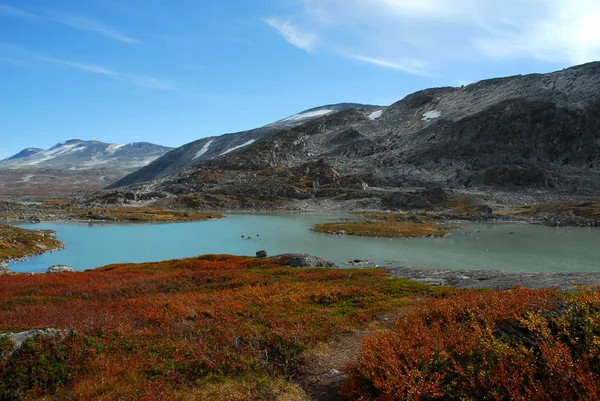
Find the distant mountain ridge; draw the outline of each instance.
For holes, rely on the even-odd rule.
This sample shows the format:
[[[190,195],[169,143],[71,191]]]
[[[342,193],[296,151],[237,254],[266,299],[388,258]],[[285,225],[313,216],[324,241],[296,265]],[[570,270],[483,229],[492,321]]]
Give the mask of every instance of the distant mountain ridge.
[[[18,153],[12,156],[2,160],[0,160],[0,163],[6,161],[15,160],[35,155],[36,154],[44,151],[44,149],[38,148],[28,148],[24,149]]]
[[[145,142],[139,142],[124,144],[113,144],[90,140],[71,139],[57,144],[46,150],[37,148],[27,148],[16,154],[0,162],[0,195],[40,195],[66,193],[82,190],[97,190],[146,165],[164,154],[172,148]]]
[[[103,165],[117,163],[120,168],[135,168],[149,163],[173,148],[166,147],[145,142],[140,142],[125,144],[112,144],[91,140],[72,139],[57,144],[46,150],[35,148],[28,148],[0,162],[0,167],[19,168],[35,167],[40,168],[57,168],[92,169]]]

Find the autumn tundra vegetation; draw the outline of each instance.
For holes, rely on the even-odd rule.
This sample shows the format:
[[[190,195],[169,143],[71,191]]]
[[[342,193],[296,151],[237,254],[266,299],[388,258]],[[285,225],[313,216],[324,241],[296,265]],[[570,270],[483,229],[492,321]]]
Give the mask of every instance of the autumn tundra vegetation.
[[[393,320],[365,338],[359,361],[345,368],[348,378],[338,389],[344,399],[402,400],[407,399],[597,399],[600,395],[600,290],[583,288],[571,294],[554,290],[462,291],[391,278],[380,269],[309,269],[285,267],[279,259],[208,255],[202,257],[153,263],[112,265],[90,271],[74,273],[2,276],[0,280],[0,332],[15,333],[33,329],[53,328],[62,330],[58,336],[34,336],[18,346],[7,336],[0,336],[0,400],[39,399],[244,400],[309,400],[298,378],[307,353],[338,336],[362,328],[382,316],[393,316]]]
[[[49,251],[61,248],[64,244],[56,238],[54,230],[30,230],[12,226],[0,224],[0,265],[4,262],[14,259],[22,258]]]

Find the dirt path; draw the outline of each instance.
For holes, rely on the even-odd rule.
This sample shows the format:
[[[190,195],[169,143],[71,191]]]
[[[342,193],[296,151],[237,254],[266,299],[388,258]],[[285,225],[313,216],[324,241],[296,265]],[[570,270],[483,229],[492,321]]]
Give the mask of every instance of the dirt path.
[[[332,401],[341,400],[338,394],[339,385],[347,379],[345,370],[349,364],[358,362],[362,343],[365,338],[373,335],[375,331],[387,328],[390,324],[402,311],[401,310],[387,313],[384,317],[380,317],[369,323],[367,327],[352,331],[345,332],[337,336],[330,342],[319,346],[303,355],[301,367],[295,380],[302,388],[307,396],[307,401]]]

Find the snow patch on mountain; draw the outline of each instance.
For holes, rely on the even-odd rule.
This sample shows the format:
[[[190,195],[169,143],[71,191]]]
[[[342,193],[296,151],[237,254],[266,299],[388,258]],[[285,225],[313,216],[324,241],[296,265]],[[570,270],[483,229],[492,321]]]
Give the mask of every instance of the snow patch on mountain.
[[[383,109],[374,112],[369,115],[369,119],[371,120],[375,120],[382,116],[382,112],[383,114]]]
[[[71,144],[63,144],[53,149],[48,150],[35,155],[37,157],[42,157],[29,163],[25,163],[25,165],[33,165],[38,164],[69,152],[79,151],[84,149],[84,147],[76,148],[80,145],[79,143]]]
[[[283,120],[281,121],[296,121],[305,119],[309,118],[313,118],[323,116],[329,114],[333,112],[333,110],[329,109],[323,109],[319,110],[316,110],[294,115]]]
[[[201,150],[197,152],[195,156],[192,160],[195,160],[200,157],[207,152],[210,146],[213,142],[215,140],[211,140],[205,144],[204,145],[201,149]]]
[[[127,145],[123,144],[112,144],[106,147],[106,149],[107,152],[113,153],[117,150]]]
[[[243,144],[236,146],[227,150],[219,155],[220,156],[222,156],[236,150],[249,145],[255,142],[255,139],[252,139]]]
[[[443,114],[439,111],[437,110],[433,110],[427,112],[422,115],[423,116],[422,120],[425,121],[429,121],[436,118],[438,118]]]

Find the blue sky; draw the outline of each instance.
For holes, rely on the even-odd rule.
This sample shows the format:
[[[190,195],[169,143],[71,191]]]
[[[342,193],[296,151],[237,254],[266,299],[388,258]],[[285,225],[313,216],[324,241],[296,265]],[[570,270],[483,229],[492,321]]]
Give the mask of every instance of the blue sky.
[[[455,86],[498,76],[552,71],[600,58],[600,0],[63,0],[0,0],[0,160],[27,147],[47,148],[63,140],[76,138],[118,143],[147,141],[175,147],[199,138],[258,127],[306,109],[330,103],[351,102],[388,105],[417,90],[438,86]]]

